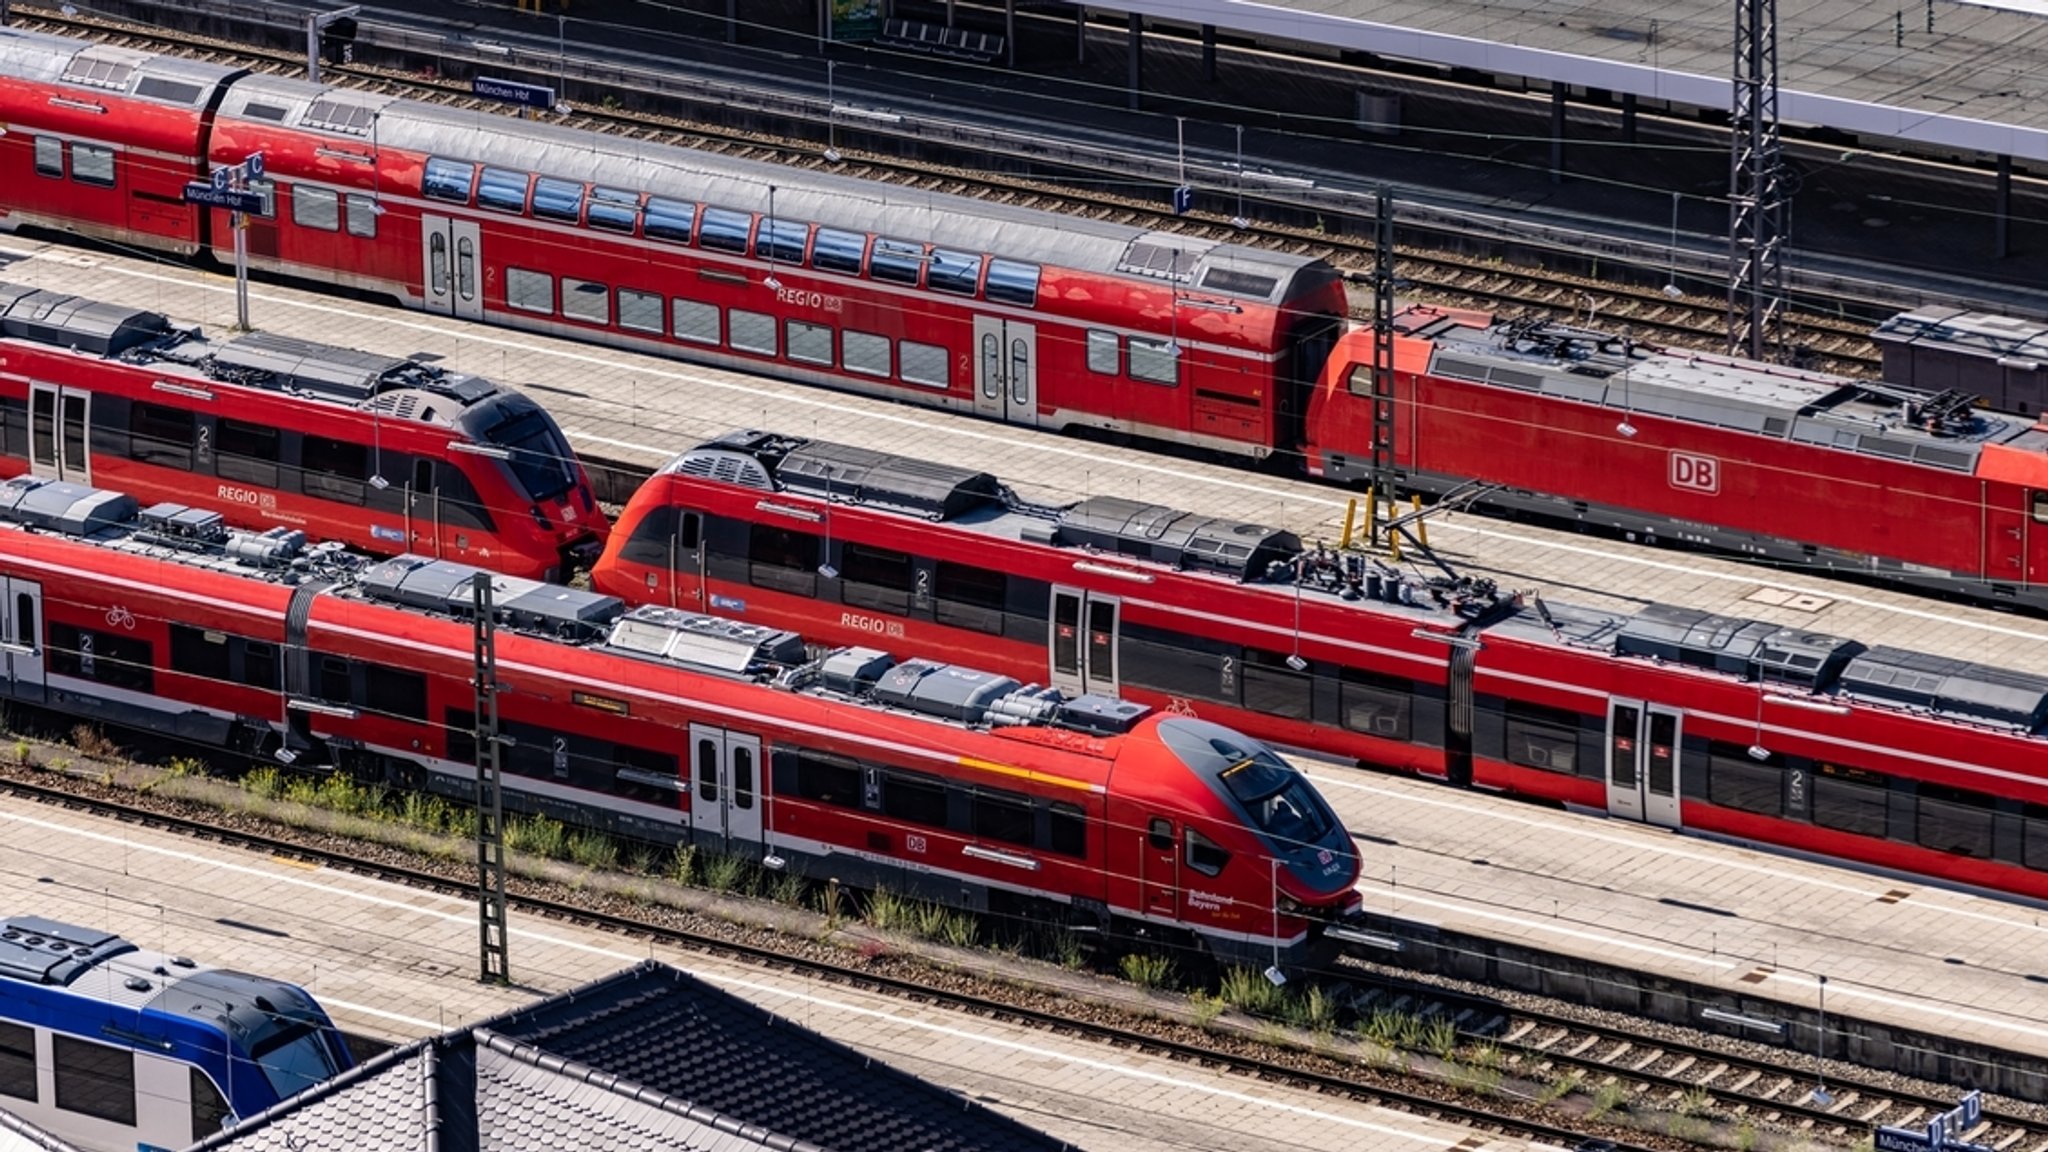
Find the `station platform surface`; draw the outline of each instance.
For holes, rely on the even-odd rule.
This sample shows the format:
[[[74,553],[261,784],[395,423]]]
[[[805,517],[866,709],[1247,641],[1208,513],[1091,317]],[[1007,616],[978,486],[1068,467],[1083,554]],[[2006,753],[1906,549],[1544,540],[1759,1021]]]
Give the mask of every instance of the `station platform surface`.
[[[250,286],[251,323],[273,333],[398,356],[430,352],[441,366],[525,389],[556,416],[579,455],[653,468],[684,449],[741,427],[818,437],[994,473],[1029,499],[1064,502],[1106,494],[1297,531],[1305,541],[1339,541],[1349,496],[1339,488],[1004,425],[836,391],[259,283]],[[1429,541],[1452,566],[1466,574],[1495,578],[1504,589],[1540,591],[1547,602],[1623,611],[1660,602],[2048,675],[2048,622],[1834,579],[1468,514],[1430,520]],[[0,236],[0,279],[158,311],[223,337],[235,320],[233,279],[190,268],[17,238]]]
[[[513,987],[479,985],[477,911],[473,900],[406,889],[383,882],[6,797],[0,799],[0,908],[118,932],[135,943],[215,965],[294,981],[309,989],[344,1030],[399,1044],[483,1020],[547,995],[563,993],[652,957],[683,969],[784,1018],[1092,1152],[1296,1152],[1310,1148],[1429,1152],[1454,1146],[1473,1152],[1528,1148],[1448,1124],[1065,1037],[653,945],[646,941],[512,913],[508,941]]]

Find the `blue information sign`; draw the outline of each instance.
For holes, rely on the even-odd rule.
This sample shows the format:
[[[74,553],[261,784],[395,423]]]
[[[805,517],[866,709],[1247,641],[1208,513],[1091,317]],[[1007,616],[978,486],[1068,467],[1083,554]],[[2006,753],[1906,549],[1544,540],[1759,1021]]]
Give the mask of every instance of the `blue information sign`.
[[[235,191],[217,187],[207,182],[191,181],[184,186],[183,201],[249,213],[261,212],[262,198],[258,193]]]
[[[535,109],[549,109],[555,107],[556,101],[553,89],[544,86],[487,77],[479,76],[472,79],[472,94]]]

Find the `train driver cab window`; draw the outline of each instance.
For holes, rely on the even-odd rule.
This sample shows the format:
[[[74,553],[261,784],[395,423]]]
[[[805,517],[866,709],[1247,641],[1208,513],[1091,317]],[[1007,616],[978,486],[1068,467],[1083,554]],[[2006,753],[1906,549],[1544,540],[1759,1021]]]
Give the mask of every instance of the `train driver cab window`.
[[[2031,516],[2033,521],[2037,523],[2048,523],[2048,490],[2036,490],[2031,493]]]
[[[527,173],[508,169],[484,167],[476,190],[478,206],[506,212],[520,213],[525,210],[530,177]]]
[[[876,239],[869,263],[870,278],[880,282],[917,286],[924,259],[923,244],[898,240]]]
[[[1185,832],[1186,838],[1186,863],[1191,869],[1205,876],[1217,876],[1226,867],[1230,857],[1229,852],[1194,828],[1187,828]]]
[[[1089,372],[1113,376],[1121,374],[1120,338],[1115,332],[1100,330],[1088,330],[1086,338],[1086,362]]]
[[[34,1032],[30,1027],[9,1023],[0,1023],[0,1096],[35,1102],[39,1098]]]
[[[112,149],[75,142],[72,147],[72,177],[75,182],[98,187],[113,187],[116,181],[115,170],[115,154]]]
[[[422,186],[426,197],[452,202],[468,204],[475,175],[475,166],[469,163],[440,158],[429,158],[424,167]]]
[[[34,139],[34,166],[37,174],[46,177],[61,179],[65,176],[64,144],[60,138],[39,136]]]

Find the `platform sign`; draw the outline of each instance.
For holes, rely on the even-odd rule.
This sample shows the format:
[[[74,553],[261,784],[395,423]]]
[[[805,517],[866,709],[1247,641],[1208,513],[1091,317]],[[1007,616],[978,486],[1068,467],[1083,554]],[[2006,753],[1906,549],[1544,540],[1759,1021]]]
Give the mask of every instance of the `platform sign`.
[[[472,79],[472,91],[475,95],[517,105],[521,107],[542,110],[552,109],[557,103],[553,89],[545,86],[488,77],[479,76]]]
[[[184,186],[183,199],[185,203],[193,203],[247,213],[257,213],[261,211],[263,201],[260,194],[235,190],[200,181],[191,181]]]
[[[1977,1126],[1981,1117],[1981,1092],[1973,1091],[1964,1096],[1957,1107],[1931,1118],[1924,1130],[1889,1127],[1879,1127],[1873,1135],[1873,1152],[1992,1152],[1987,1147],[1950,1138],[1950,1132],[1966,1132]]]

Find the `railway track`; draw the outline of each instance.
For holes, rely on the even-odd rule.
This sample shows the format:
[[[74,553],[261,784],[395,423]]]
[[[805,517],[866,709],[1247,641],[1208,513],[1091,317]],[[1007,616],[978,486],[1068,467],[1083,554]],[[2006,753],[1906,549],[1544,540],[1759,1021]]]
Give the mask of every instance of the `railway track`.
[[[1243,227],[1213,215],[1176,216],[1128,195],[980,170],[971,172],[877,154],[845,155],[836,164],[821,154],[817,141],[770,137],[706,123],[619,110],[580,107],[548,118],[564,125],[654,143],[676,145],[807,169],[825,168],[864,179],[1213,240],[1224,240],[1328,260],[1354,285],[1353,317],[1370,319],[1369,292],[1376,250],[1371,237],[1251,220]],[[1430,243],[1441,228],[1401,224],[1405,242],[1396,248],[1397,279],[1407,296],[1430,302],[1621,327],[1645,342],[1719,351],[1724,343],[1726,301],[1463,255]],[[45,10],[19,14],[19,26],[281,74],[297,73],[304,68],[304,56],[167,30]],[[1787,312],[1783,330],[1808,367],[1855,376],[1876,377],[1882,358],[1863,320],[1808,311]],[[499,115],[503,106],[474,96],[467,86],[433,76],[355,65],[327,65],[326,75],[380,93]],[[1556,249],[1559,262],[1577,262],[1582,254]],[[1118,175],[1096,171],[1090,178]]]

